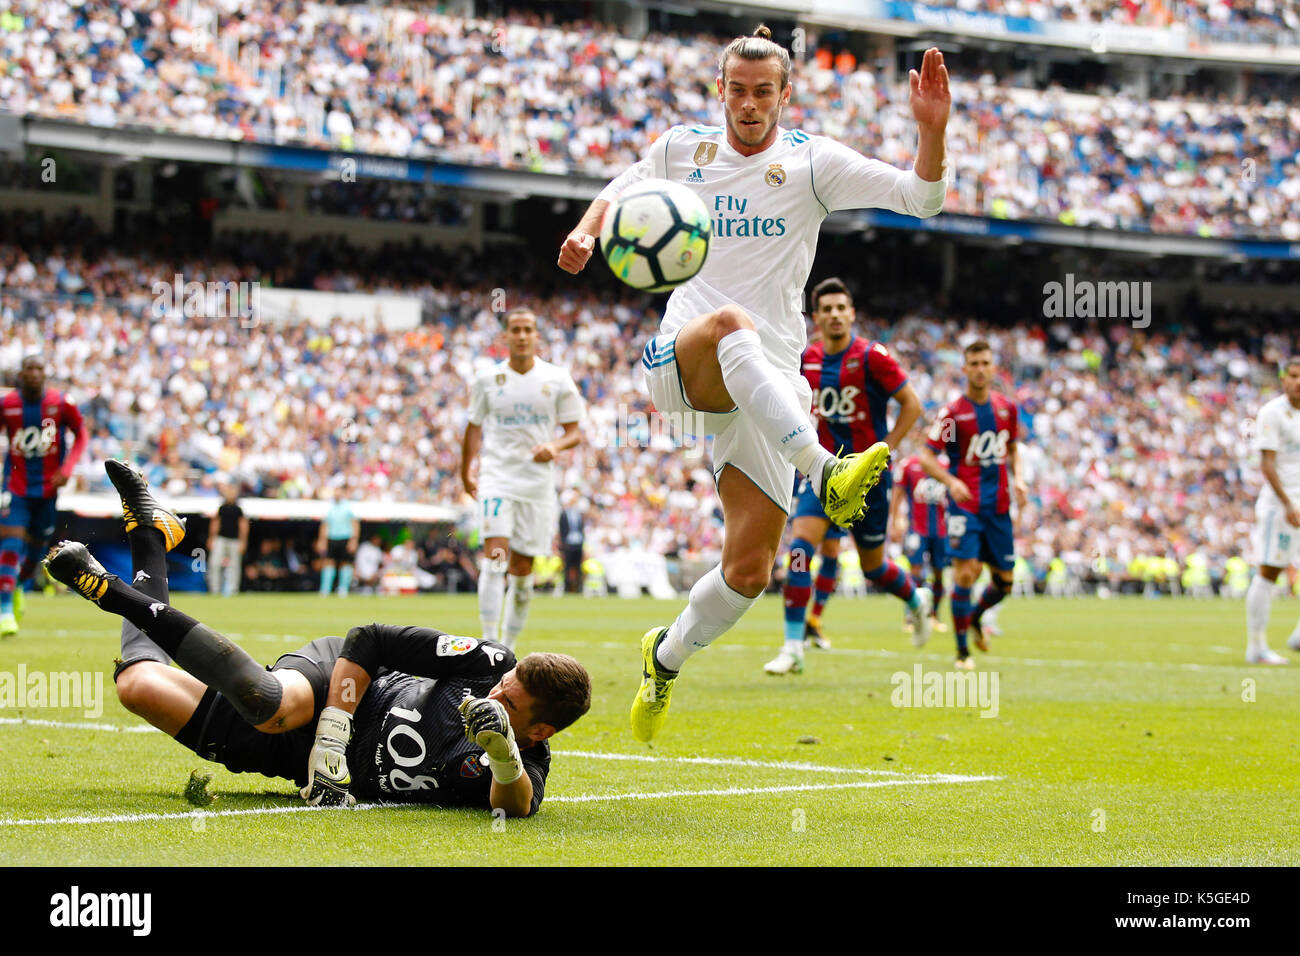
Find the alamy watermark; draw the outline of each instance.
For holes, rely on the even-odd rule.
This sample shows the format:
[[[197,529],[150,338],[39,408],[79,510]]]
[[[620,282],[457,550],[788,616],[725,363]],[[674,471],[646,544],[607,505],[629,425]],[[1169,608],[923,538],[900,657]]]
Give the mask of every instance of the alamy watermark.
[[[620,402],[615,421],[609,426],[598,428],[591,436],[591,445],[601,448],[614,448],[682,449],[685,458],[694,460],[703,456],[707,431],[702,412],[645,412],[631,409]]]
[[[0,710],[9,709],[60,708],[81,709],[86,718],[95,719],[103,715],[104,672],[58,672],[28,671],[26,664],[19,664],[17,671],[0,671]]]
[[[57,928],[127,928],[137,937],[151,935],[152,894],[148,892],[85,892],[77,885],[72,885],[67,893],[57,893],[51,896],[49,924]]]
[[[1045,318],[1089,318],[1130,320],[1134,329],[1145,329],[1151,324],[1152,286],[1151,281],[1106,281],[1076,280],[1074,273],[1066,273],[1064,283],[1052,281],[1043,285],[1043,314]]]
[[[178,313],[188,318],[238,318],[242,328],[258,327],[261,318],[260,281],[199,282],[195,280],[186,282],[183,275],[176,273],[171,282],[155,281],[150,288],[153,294],[152,315],[156,318]]]
[[[995,671],[925,671],[919,662],[910,672],[900,671],[893,673],[890,683],[895,686],[891,696],[891,705],[901,708],[921,707],[930,708],[979,708],[983,719],[995,717],[999,714],[999,673]]]

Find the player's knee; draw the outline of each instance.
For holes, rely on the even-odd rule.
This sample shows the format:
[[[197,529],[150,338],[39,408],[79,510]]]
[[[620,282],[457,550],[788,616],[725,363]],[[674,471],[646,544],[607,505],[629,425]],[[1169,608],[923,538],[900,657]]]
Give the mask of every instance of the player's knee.
[[[157,683],[148,666],[137,666],[126,667],[116,676],[115,683],[118,699],[129,712],[138,715],[144,715],[150,711],[150,703],[157,697],[158,691]]]
[[[752,330],[756,327],[745,310],[737,306],[728,304],[721,307],[711,314],[710,324],[715,340],[719,340],[733,332],[746,329]]]
[[[743,559],[723,568],[723,576],[728,586],[733,590],[748,597],[754,597],[764,592],[771,580],[771,561],[763,562],[750,559]]]

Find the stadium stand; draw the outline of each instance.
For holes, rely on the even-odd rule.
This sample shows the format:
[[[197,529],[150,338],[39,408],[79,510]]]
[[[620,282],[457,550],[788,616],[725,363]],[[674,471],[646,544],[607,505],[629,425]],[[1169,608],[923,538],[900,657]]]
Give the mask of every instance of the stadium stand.
[[[215,495],[220,480],[231,475],[252,495],[311,499],[327,484],[356,499],[460,504],[459,450],[469,378],[476,366],[502,356],[489,286],[471,280],[490,269],[490,249],[455,279],[456,263],[445,264],[416,285],[392,277],[344,244],[333,249],[339,259],[363,263],[355,273],[342,269],[310,243],[282,248],[275,270],[312,286],[382,288],[418,293],[426,303],[427,323],[404,333],[341,319],[323,327],[279,324],[242,328],[230,319],[158,315],[141,291],[176,274],[267,278],[256,266],[211,257],[202,263],[169,259],[163,247],[126,256],[76,218],[37,227],[28,220],[23,244],[0,243],[0,375],[11,376],[24,350],[46,341],[55,379],[71,387],[93,427],[92,447],[76,474],[81,490],[106,490],[99,460],[127,453],[147,460],[151,481],[171,495]],[[1189,325],[1184,331],[1135,331],[1126,325],[1011,323],[993,330],[967,316],[880,298],[888,313],[868,310],[860,331],[892,345],[930,412],[959,392],[959,343],[986,334],[1002,358],[1006,389],[1022,409],[1032,502],[1022,520],[1031,561],[1041,575],[1056,556],[1082,577],[1099,563],[1126,570],[1136,556],[1203,557],[1217,573],[1248,537],[1258,477],[1240,409],[1256,409],[1275,389],[1277,363],[1297,348],[1296,327],[1245,326],[1234,342],[1218,344]],[[568,457],[562,480],[601,510],[588,544],[594,554],[625,548],[693,560],[716,553],[722,538],[706,456],[673,450],[670,437],[653,428],[634,358],[659,317],[651,299],[603,292],[530,293],[518,293],[540,311],[548,354],[569,366],[590,405],[585,444]],[[243,237],[240,246],[273,248],[274,237]],[[1114,553],[1093,553],[1103,539]]]
[[[121,3],[20,0],[4,20],[0,104],[12,113],[76,120],[94,126],[142,127],[219,139],[279,143],[555,173],[609,174],[635,160],[656,136],[676,123],[711,122],[709,82],[719,38],[710,34],[624,38],[608,25],[546,25],[534,14],[496,20],[458,18],[407,7],[366,7],[297,1],[175,6],[156,0]],[[1268,92],[1230,96],[1179,94],[1160,99],[1133,90],[1041,88],[1032,76],[1016,74],[956,77],[949,143],[957,180],[947,210],[994,217],[1200,236],[1300,239],[1300,125],[1294,103]],[[825,49],[797,62],[787,125],[835,137],[868,154],[905,167],[913,160],[906,78]],[[1222,23],[1295,25],[1295,4],[1234,5],[1179,3],[1166,17],[1201,15]],[[1139,17],[1132,4],[1075,2],[1025,5],[1027,15],[1078,19]]]

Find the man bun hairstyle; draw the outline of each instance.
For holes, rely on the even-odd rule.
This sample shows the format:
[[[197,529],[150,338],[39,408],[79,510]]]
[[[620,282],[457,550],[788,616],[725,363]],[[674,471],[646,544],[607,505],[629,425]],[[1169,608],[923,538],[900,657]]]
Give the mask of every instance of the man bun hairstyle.
[[[787,50],[772,40],[772,31],[765,25],[759,25],[753,35],[734,39],[724,49],[719,60],[719,70],[725,84],[728,59],[733,55],[746,60],[759,61],[774,57],[778,60],[781,72],[781,88],[788,86],[791,67],[790,55]]]
[[[591,682],[585,668],[575,659],[567,655],[552,653],[531,653],[516,664],[516,677],[535,702],[533,717],[535,721],[552,725],[557,732],[571,725],[589,710],[591,701]]]

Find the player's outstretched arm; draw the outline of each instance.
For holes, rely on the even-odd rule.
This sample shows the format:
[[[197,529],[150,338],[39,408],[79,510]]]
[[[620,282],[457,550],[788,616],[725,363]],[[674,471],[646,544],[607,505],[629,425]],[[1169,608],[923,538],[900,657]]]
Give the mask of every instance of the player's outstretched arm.
[[[920,178],[929,182],[936,182],[944,178],[946,124],[950,113],[951,99],[947,72],[942,53],[936,48],[929,48],[924,55],[921,71],[909,71],[910,95],[910,107],[918,125],[919,139],[914,169]]]
[[[558,262],[560,268],[573,274],[580,272],[591,258],[608,205],[622,192],[634,183],[657,176],[662,177],[665,173],[667,147],[677,126],[658,137],[639,161],[630,166],[606,186],[588,208],[581,220],[562,245]]]
[[[608,200],[596,199],[591,204],[579,223],[562,244],[558,262],[560,268],[572,274],[577,274],[585,267],[593,252],[605,212],[609,204]]]

